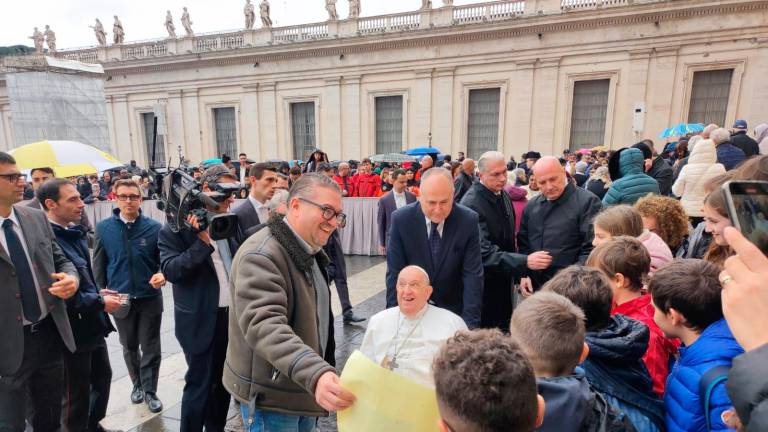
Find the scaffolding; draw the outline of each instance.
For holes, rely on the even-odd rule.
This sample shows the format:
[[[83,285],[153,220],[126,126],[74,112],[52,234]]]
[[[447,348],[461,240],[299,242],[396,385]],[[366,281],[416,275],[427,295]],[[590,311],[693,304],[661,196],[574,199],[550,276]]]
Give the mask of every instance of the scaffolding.
[[[5,60],[6,80],[11,111],[11,126],[16,147],[33,142],[44,140],[66,140],[82,142],[111,153],[103,77],[103,68],[99,65],[92,65],[74,61],[38,56],[28,56],[11,61]]]

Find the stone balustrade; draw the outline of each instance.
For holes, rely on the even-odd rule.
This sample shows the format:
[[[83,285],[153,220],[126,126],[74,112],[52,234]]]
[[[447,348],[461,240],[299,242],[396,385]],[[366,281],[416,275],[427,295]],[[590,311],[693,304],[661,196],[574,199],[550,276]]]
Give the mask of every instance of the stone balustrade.
[[[629,5],[635,0],[503,0],[499,1],[458,6],[448,6],[411,12],[292,26],[218,32],[173,39],[167,38],[100,47],[92,47],[60,50],[56,56],[87,62],[99,62],[126,61],[171,55],[196,53],[328,39],[352,37],[460,25],[466,25],[507,20],[544,13],[551,14]],[[658,0],[639,0],[643,2],[662,1]]]

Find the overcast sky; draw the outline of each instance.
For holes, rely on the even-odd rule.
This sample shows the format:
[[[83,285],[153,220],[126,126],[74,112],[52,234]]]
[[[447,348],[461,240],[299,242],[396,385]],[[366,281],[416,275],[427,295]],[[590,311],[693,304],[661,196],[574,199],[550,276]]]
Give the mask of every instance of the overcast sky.
[[[22,44],[34,46],[29,37],[36,25],[42,32],[46,23],[56,32],[58,49],[96,45],[96,39],[90,27],[98,16],[108,33],[107,40],[112,41],[113,15],[118,15],[126,32],[126,42],[167,37],[164,25],[166,11],[170,9],[175,21],[177,35],[183,34],[184,30],[179,21],[183,7],[187,6],[196,34],[244,28],[243,6],[246,0],[2,0],[2,10],[0,14],[0,46],[6,46]],[[270,0],[272,20],[275,26],[291,25],[323,21],[327,19],[324,0]],[[361,16],[368,16],[417,10],[421,4],[421,0],[361,0]],[[338,0],[336,7],[340,17],[346,17],[348,12],[348,0]],[[478,0],[455,0],[456,5],[478,3]],[[433,6],[440,7],[442,0],[433,0]],[[256,27],[261,26],[256,7]],[[256,5],[262,0],[252,0]]]

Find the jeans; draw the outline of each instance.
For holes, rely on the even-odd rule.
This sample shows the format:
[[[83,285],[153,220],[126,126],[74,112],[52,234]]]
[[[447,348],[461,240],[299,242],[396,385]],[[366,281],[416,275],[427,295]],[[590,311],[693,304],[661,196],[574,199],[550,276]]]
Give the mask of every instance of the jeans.
[[[249,414],[247,404],[240,404],[241,412],[244,424],[247,432],[314,432],[316,428],[317,417],[295,416],[256,409],[253,414],[253,422],[249,425]]]

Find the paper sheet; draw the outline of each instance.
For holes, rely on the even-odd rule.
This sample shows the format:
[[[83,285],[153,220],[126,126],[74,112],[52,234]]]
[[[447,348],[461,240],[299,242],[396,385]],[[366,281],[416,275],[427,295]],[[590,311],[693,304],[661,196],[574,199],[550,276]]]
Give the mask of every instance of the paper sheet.
[[[337,413],[339,432],[421,432],[438,431],[437,424],[439,417],[435,391],[375,364],[359,351],[355,351],[349,358],[341,376],[341,384],[358,398],[353,406]]]

